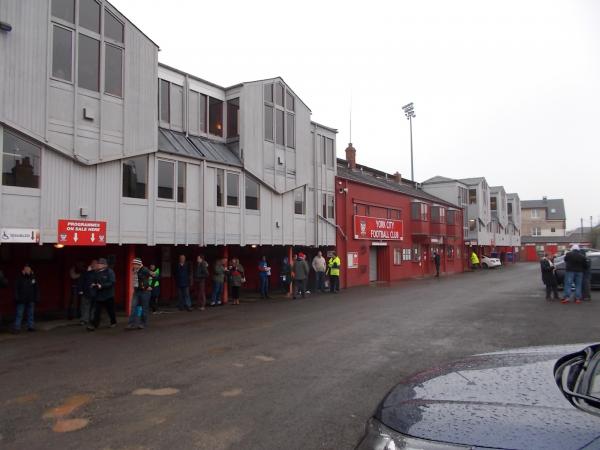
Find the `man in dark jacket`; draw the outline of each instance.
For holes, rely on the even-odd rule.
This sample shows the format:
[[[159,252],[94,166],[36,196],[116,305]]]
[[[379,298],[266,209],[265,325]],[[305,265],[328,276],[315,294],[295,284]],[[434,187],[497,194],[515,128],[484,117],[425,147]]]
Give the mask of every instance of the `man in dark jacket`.
[[[440,254],[436,251],[435,251],[433,256],[434,266],[435,264],[436,275],[434,276],[439,277],[440,275],[440,265],[441,259]]]
[[[93,331],[99,326],[102,308],[106,308],[108,314],[110,319],[110,328],[116,327],[116,317],[114,307],[115,284],[116,280],[114,271],[108,267],[108,262],[104,257],[98,260],[97,268],[92,285],[94,292],[95,303],[93,321],[87,328],[89,331]]]
[[[132,297],[130,314],[127,329],[143,329],[147,326],[150,300],[152,290],[151,283],[152,274],[143,264],[141,258],[135,258],[132,262],[134,274],[134,292]]]
[[[95,278],[97,264],[97,260],[93,259],[85,272],[83,272],[80,278],[79,294],[81,297],[81,315],[80,320],[82,325],[86,325],[92,321],[94,304],[95,290],[92,288]]]
[[[209,276],[208,265],[202,254],[197,257],[197,264],[195,270],[194,276],[196,287],[197,302],[199,306],[201,311],[205,310],[206,304],[206,280]]]
[[[190,280],[191,276],[189,264],[186,261],[185,255],[180,255],[179,260],[175,267],[174,272],[175,283],[177,288],[177,295],[178,301],[177,306],[179,310],[183,310],[192,311],[190,293]]]
[[[575,283],[575,303],[581,303],[582,295],[582,288],[583,276],[586,269],[586,257],[581,253],[578,245],[574,244],[564,258],[565,265],[564,292],[563,299],[561,303],[565,304],[570,303],[572,284]]]
[[[548,254],[545,254],[543,258],[541,259],[540,264],[542,280],[546,288],[546,300],[551,300],[551,293],[553,293],[554,299],[557,300],[559,299],[558,289],[558,285],[557,280],[555,274],[555,267],[552,260],[550,259]]]
[[[21,330],[21,325],[26,311],[27,313],[27,327],[28,331],[35,331],[34,324],[34,317],[35,303],[39,303],[39,287],[34,273],[30,265],[26,263],[20,275],[16,280],[15,291],[16,315],[13,332],[18,334]]]
[[[297,258],[294,262],[293,267],[293,276],[294,282],[293,295],[293,299],[296,299],[296,296],[299,292],[301,296],[304,299],[306,290],[306,284],[309,274],[309,266],[305,259],[304,253],[299,253]]]

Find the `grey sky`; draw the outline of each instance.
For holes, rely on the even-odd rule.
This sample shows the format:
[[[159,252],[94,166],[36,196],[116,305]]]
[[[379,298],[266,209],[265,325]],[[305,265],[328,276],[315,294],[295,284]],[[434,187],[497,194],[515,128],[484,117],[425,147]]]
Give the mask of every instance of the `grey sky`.
[[[246,81],[280,75],[312,109],[314,120],[339,129],[337,152],[342,158],[349,139],[349,110],[352,97],[352,138],[359,162],[410,177],[408,125],[400,106],[414,101],[417,116],[414,122],[415,175],[418,182],[438,174],[453,177],[485,176],[491,185],[504,185],[508,192],[518,192],[521,198],[565,197],[569,229],[579,225],[579,217],[600,219],[600,178],[597,173],[600,160],[600,3],[593,0],[463,1],[307,1],[290,3],[270,0],[205,2],[184,0],[156,3],[145,0],[112,0],[113,4],[162,47],[158,60],[224,86]]]

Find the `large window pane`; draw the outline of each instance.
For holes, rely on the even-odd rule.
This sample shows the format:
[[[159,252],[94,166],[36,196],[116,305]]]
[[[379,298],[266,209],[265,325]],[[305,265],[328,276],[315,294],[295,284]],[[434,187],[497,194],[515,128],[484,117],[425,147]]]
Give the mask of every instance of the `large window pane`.
[[[169,82],[161,79],[160,82],[160,121],[168,123],[170,122],[170,91]]]
[[[335,217],[335,213],[334,196],[332,195],[327,195],[327,218],[334,219]]]
[[[273,84],[268,84],[264,85],[264,98],[265,102],[273,103]]]
[[[79,5],[79,25],[93,32],[100,33],[100,5],[94,0],[80,0]]]
[[[72,81],[72,32],[64,28],[54,25],[53,30],[52,68],[52,76],[59,79],[67,81]]]
[[[105,37],[109,38],[119,43],[123,43],[124,39],[124,27],[122,23],[114,16],[107,10],[105,10],[104,23],[104,31]]]
[[[286,108],[291,111],[295,111],[295,100],[292,94],[288,91],[286,91]]]
[[[327,194],[323,193],[322,196],[322,213],[321,213],[324,218],[327,218]]]
[[[179,161],[177,164],[177,182],[178,186],[177,197],[177,201],[180,203],[185,203],[186,199],[186,163]]]
[[[287,125],[286,123],[287,129],[287,147],[294,148],[295,148],[295,115],[293,114],[289,114],[288,112],[287,117]]]
[[[56,17],[74,24],[75,10],[75,0],[52,0],[52,16]]]
[[[284,105],[284,93],[285,91],[283,85],[276,83],[275,86],[275,101],[277,105],[283,107]]]
[[[200,120],[200,130],[201,132],[206,133],[207,129],[207,96],[203,94],[200,94],[200,106],[199,110]]]
[[[223,136],[223,101],[210,97],[209,98],[209,133],[216,136]]]
[[[157,194],[158,198],[166,199],[170,200],[174,198],[174,185],[175,181],[174,168],[174,162],[168,161],[164,161],[158,160],[158,176],[157,174],[158,181],[158,187]]]
[[[3,146],[2,184],[6,186],[14,186],[32,188],[40,188],[40,182],[41,151],[39,147],[4,129]]]
[[[296,189],[294,192],[294,208],[295,214],[305,215],[305,189],[303,186],[302,188]]]
[[[273,141],[274,137],[273,128],[273,107],[265,105],[265,140]]]
[[[280,110],[276,110],[276,142],[277,144],[284,145],[284,118],[285,114],[284,111]]]
[[[121,48],[106,44],[105,47],[105,92],[122,98],[123,91],[122,89],[123,61],[123,52]]]
[[[99,91],[99,76],[100,54],[100,42],[97,40],[81,34],[79,34],[78,65],[78,85],[83,88],[95,91]]]
[[[325,138],[326,163],[328,167],[333,167],[335,162],[334,142],[333,139],[327,138]]]
[[[146,199],[147,171],[148,159],[146,155],[129,159],[123,161],[123,197]]]
[[[222,169],[217,169],[216,178],[216,194],[217,196],[216,203],[218,207],[222,207],[224,203],[224,170]]]
[[[259,197],[260,190],[258,182],[251,178],[246,175],[245,182],[245,205],[246,209],[251,210],[259,210],[260,206],[260,202]]]
[[[238,122],[239,110],[239,98],[228,100],[227,105],[227,138],[234,138],[239,136]]]
[[[233,173],[227,173],[227,206],[239,206],[239,174]]]

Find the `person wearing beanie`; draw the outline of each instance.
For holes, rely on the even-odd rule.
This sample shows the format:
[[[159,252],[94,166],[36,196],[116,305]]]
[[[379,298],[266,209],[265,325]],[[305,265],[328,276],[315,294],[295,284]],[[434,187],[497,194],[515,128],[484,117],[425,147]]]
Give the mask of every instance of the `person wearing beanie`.
[[[143,329],[147,326],[150,300],[152,289],[151,282],[152,274],[143,264],[141,258],[134,258],[132,262],[134,275],[133,278],[134,290],[131,303],[131,307],[129,319],[127,327],[128,330],[139,329]]]

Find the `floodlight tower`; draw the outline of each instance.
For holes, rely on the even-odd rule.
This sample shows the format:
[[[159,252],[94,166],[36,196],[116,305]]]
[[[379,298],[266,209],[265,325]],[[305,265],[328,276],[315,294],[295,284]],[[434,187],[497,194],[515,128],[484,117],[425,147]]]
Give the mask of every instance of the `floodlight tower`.
[[[412,126],[412,118],[416,117],[414,110],[414,105],[412,102],[402,107],[402,108],[409,123],[410,127],[410,139],[411,161],[411,180],[414,184],[414,173],[413,150]]]

